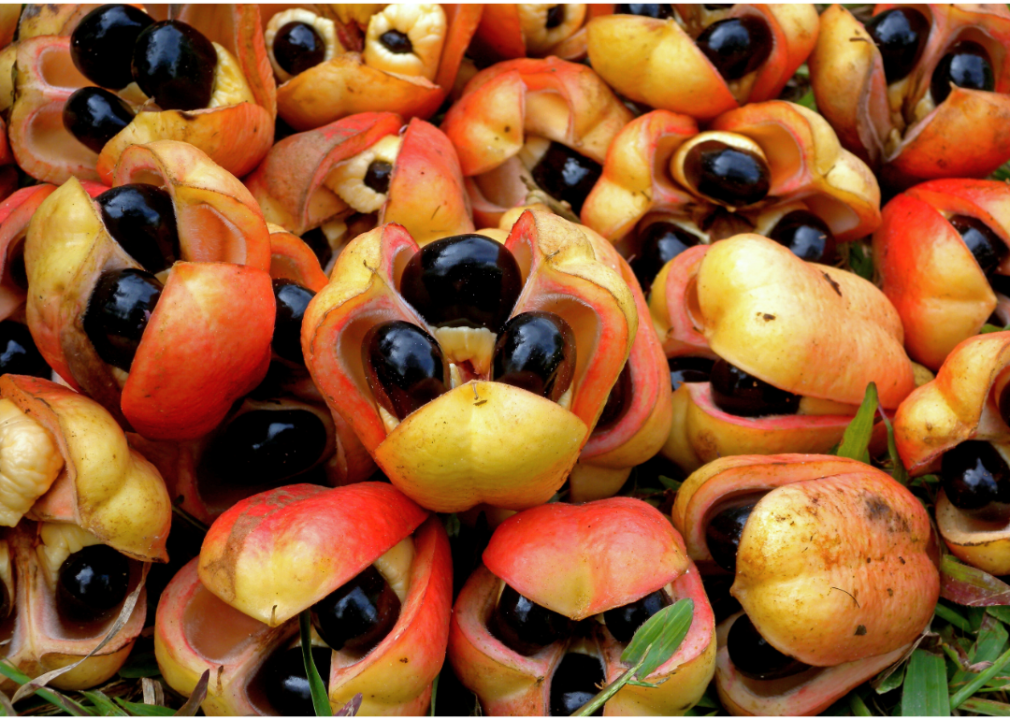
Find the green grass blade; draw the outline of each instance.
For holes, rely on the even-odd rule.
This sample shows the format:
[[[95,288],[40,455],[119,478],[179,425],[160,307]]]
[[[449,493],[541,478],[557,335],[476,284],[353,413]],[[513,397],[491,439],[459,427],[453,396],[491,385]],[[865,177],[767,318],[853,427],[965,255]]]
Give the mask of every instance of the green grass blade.
[[[114,699],[120,706],[134,716],[172,716],[175,712],[173,709],[163,706],[127,701],[118,697]]]
[[[1007,650],[988,668],[982,672],[950,697],[950,709],[956,709],[973,696],[975,692],[1003,670],[1003,669],[1010,660],[1010,650]]]
[[[970,698],[961,705],[960,709],[964,711],[990,716],[1010,716],[1010,704],[1003,703],[979,698]]]
[[[917,649],[910,658],[906,672],[901,705],[901,715],[906,716],[950,716],[951,703],[947,688],[946,664],[943,657]]]
[[[325,684],[322,679],[315,665],[311,650],[311,621],[310,610],[303,610],[299,617],[301,648],[314,709],[316,716],[325,717],[333,716]]]
[[[868,448],[878,407],[878,396],[875,383],[871,382],[866,389],[863,401],[858,411],[845,430],[842,441],[836,453],[837,456],[854,459],[869,464],[870,460]]]
[[[873,715],[857,691],[852,691],[849,695],[849,706],[853,716],[860,716],[869,717]]]
[[[36,690],[35,694],[63,710],[70,715],[79,716],[85,716],[94,715],[91,711],[69,698],[47,688],[41,688]],[[10,665],[4,660],[0,660],[0,674],[14,681],[20,685],[30,682],[31,678]]]
[[[101,716],[128,716],[128,713],[114,703],[110,698],[100,691],[82,691],[82,695],[95,706]]]
[[[971,627],[968,621],[957,612],[939,602],[935,608],[935,612],[936,616],[956,627],[963,632],[970,632]]]
[[[941,581],[941,597],[957,604],[975,608],[1010,604],[1010,585],[983,571],[960,562],[952,554],[942,556],[940,565]]]
[[[691,599],[682,599],[655,614],[639,628],[621,657],[622,662],[628,665],[635,665],[644,660],[637,674],[639,679],[644,679],[672,657],[688,632],[692,621],[694,605]]]

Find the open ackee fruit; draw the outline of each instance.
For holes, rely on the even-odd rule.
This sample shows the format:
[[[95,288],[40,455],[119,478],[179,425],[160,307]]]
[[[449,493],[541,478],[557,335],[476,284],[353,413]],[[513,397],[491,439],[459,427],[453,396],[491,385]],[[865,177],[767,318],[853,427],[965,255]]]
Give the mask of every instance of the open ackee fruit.
[[[214,675],[202,708],[212,715],[312,715],[299,639],[298,613],[312,611],[312,654],[326,684],[331,705],[335,710],[361,693],[361,714],[421,714],[429,707],[433,681],[444,660],[451,606],[451,558],[442,523],[386,483],[360,483],[343,488],[329,489],[297,484],[258,495],[237,504],[217,520],[208,533],[199,557],[183,568],[163,594],[156,617],[155,650],[165,680],[178,691],[189,695],[206,669]]]
[[[150,439],[196,439],[219,424],[233,402],[256,386],[268,369],[275,311],[269,269],[271,256],[268,230],[256,202],[242,184],[193,146],[171,140],[127,147],[116,167],[112,188],[93,201],[73,177],[43,201],[32,219],[25,245],[25,268],[31,292],[27,304],[28,324],[44,358],[66,381],[90,394],[123,422]]]
[[[405,124],[398,114],[383,112],[357,114],[313,130],[289,136],[275,145],[259,167],[244,181],[269,221],[304,239],[316,252],[323,268],[332,267],[333,260],[352,239],[389,221],[401,224],[421,246],[438,238],[474,231],[469,204],[455,151],[445,135],[430,124],[416,118]]]
[[[984,177],[1010,158],[1010,96],[1010,13],[1004,5],[925,4],[907,7],[885,4],[875,6],[873,18],[864,26],[844,7],[835,4],[822,14],[820,38],[809,61],[810,77],[819,111],[836,130],[843,145],[870,165],[888,187],[905,188],[924,180],[947,177]]]
[[[713,675],[715,652],[713,615],[695,565],[685,556],[682,538],[653,506],[632,498],[614,498],[578,505],[552,503],[518,513],[499,526],[483,554],[483,563],[470,577],[455,603],[449,640],[449,658],[462,683],[478,695],[485,713],[492,715],[571,715],[594,696],[600,687],[628,670],[619,658],[637,629],[655,613],[682,598],[694,602],[691,626],[676,653],[644,680],[658,685],[651,687],[625,685],[603,708],[606,715],[683,715],[698,701]]]
[[[717,567],[735,576],[731,591],[744,610],[719,625],[716,684],[722,704],[734,714],[773,715],[785,714],[812,715],[823,711],[851,689],[900,659],[928,624],[940,592],[937,546],[925,508],[906,488],[881,471],[840,456],[794,455],[722,457],[693,473],[680,488],[672,511],[673,524],[683,533],[689,557],[704,567]]]
[[[819,115],[797,104],[771,100],[727,112],[714,119],[703,133],[688,116],[653,110],[628,123],[611,142],[601,176],[587,198],[581,214],[583,222],[614,243],[629,258],[644,289],[648,290],[663,265],[685,249],[750,231],[776,240],[804,259],[829,265],[837,261],[836,245],[864,237],[880,224],[880,192],[875,178],[863,162],[840,146],[832,129]]]
[[[328,286],[311,301],[303,322],[302,342],[308,369],[331,410],[348,422],[392,483],[424,507],[441,512],[463,511],[481,503],[517,510],[547,501],[562,485],[587,440],[628,357],[638,325],[634,298],[619,274],[606,265],[579,226],[523,212],[503,245],[482,235],[464,235],[435,241],[422,248],[398,225],[385,225],[354,240],[337,259]]]
[[[5,661],[32,677],[83,660],[110,631],[127,599],[143,580],[142,563],[167,561],[166,542],[171,519],[171,504],[160,474],[128,441],[113,417],[95,402],[67,388],[42,379],[8,374],[0,378],[0,522],[5,527],[0,535],[0,633]],[[141,589],[136,605],[121,629],[106,645],[72,669],[52,680],[52,686],[68,689],[88,688],[111,678],[124,663],[144,625],[147,592]],[[2,689],[9,691],[14,685],[5,678]]]
[[[818,17],[814,6],[807,4],[723,4],[717,5],[685,4],[665,5],[628,4],[615,6],[614,14],[593,18],[586,27],[589,62],[609,85],[624,96],[649,107],[685,114],[704,122],[738,106],[775,99],[813,49],[818,35]]]

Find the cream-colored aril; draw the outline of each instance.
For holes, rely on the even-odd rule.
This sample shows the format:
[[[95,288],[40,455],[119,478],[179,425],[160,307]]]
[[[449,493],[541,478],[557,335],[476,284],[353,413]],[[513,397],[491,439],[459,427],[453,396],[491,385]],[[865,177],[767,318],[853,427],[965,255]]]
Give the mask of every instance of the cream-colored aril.
[[[232,106],[245,102],[252,104],[256,102],[248,83],[235,57],[227,50],[217,43],[212,43],[217,55],[217,65],[215,71],[213,88],[211,97],[207,107],[212,108]]]
[[[0,525],[14,527],[40,496],[46,493],[64,466],[64,460],[53,437],[42,425],[19,409],[9,398],[0,399]]]
[[[555,45],[573,35],[583,25],[587,7],[583,4],[517,4],[518,17],[528,56],[543,56]],[[555,13],[555,22],[560,12],[560,22],[553,27],[547,27],[551,11]]]
[[[101,540],[91,533],[75,525],[64,523],[53,523],[47,522],[40,525],[39,534],[42,542],[37,548],[37,553],[41,570],[50,588],[55,588],[57,583],[60,569],[68,557],[86,547],[103,544]]]
[[[376,568],[393,590],[402,604],[406,599],[410,583],[411,573],[415,555],[415,546],[412,538],[408,536],[384,554],[373,563]]]
[[[380,70],[401,75],[423,77],[432,82],[437,73],[447,29],[446,15],[438,4],[398,4],[387,6],[383,11],[372,16],[368,25],[363,56],[365,63]],[[387,44],[383,42],[383,36],[388,32],[396,33],[406,37],[409,42],[410,52],[393,52]]]
[[[282,83],[290,80],[293,76],[282,68],[277,61],[273,51],[274,42],[278,33],[286,26],[291,23],[302,23],[309,26],[319,35],[325,46],[325,51],[323,62],[329,61],[337,55],[346,52],[337,36],[335,23],[331,20],[317,15],[309,10],[301,8],[294,8],[277,13],[270,20],[267,25],[264,36],[268,57],[275,74]]]
[[[387,200],[389,194],[377,192],[365,184],[365,179],[372,162],[385,162],[394,165],[402,143],[402,137],[398,135],[387,135],[366,150],[351,158],[337,164],[324,182],[325,186],[337,195],[359,213],[370,213],[378,211]]]

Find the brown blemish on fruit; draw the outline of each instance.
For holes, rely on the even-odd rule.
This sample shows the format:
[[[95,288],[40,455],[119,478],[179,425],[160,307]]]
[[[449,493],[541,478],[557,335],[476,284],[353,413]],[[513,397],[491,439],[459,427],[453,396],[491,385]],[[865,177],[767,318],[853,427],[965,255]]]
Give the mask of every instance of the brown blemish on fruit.
[[[822,271],[822,274],[837,294],[841,297],[842,293],[839,284],[826,273]]]
[[[867,628],[863,625],[858,625],[855,632],[855,636],[863,636],[867,634]]]

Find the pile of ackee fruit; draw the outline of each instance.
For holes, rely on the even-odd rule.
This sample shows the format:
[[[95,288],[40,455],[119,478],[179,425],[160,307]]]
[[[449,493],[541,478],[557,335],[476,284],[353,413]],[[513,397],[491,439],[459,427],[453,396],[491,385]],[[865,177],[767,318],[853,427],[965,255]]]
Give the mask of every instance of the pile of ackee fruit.
[[[1004,6],[645,5],[45,5],[0,5],[0,644],[3,703],[32,677],[57,691],[86,690],[140,675],[119,671],[145,653],[158,661],[143,683],[144,703],[178,706],[193,694],[206,714],[314,715],[311,667],[318,669],[333,711],[384,714],[470,713],[568,716],[630,669],[622,655],[649,618],[686,599],[691,622],[670,656],[606,700],[604,714],[687,714],[699,702],[739,715],[817,714],[871,679],[903,667],[929,630],[949,562],[985,577],[1010,575],[1010,330],[1010,185],[995,178],[1010,157],[1010,11]]]

